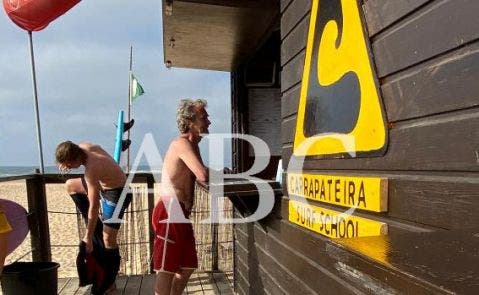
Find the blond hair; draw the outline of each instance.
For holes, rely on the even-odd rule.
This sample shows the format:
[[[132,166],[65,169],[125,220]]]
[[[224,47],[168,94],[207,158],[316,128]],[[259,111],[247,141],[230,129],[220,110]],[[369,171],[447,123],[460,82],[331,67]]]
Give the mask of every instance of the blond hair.
[[[190,124],[194,119],[196,112],[196,108],[207,108],[207,101],[203,99],[195,99],[197,100],[190,99],[182,99],[179,104],[177,110],[177,115],[176,117],[178,128],[181,133],[185,133],[189,131]]]

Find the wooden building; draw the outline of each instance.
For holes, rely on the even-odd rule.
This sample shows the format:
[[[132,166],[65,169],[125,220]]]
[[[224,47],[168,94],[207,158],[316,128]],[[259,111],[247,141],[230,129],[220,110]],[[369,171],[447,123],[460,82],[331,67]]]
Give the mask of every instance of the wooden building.
[[[270,164],[259,176],[273,178],[279,158],[283,164],[283,194],[277,198],[272,213],[258,222],[235,225],[235,291],[240,294],[338,294],[361,293],[384,294],[479,293],[479,0],[163,0],[164,49],[166,66],[220,70],[231,72],[232,132],[256,135],[266,141],[271,150]],[[233,163],[235,171],[245,171],[252,165],[254,154],[246,142],[236,139],[233,143]],[[250,198],[242,201],[236,212],[239,217],[258,203]]]

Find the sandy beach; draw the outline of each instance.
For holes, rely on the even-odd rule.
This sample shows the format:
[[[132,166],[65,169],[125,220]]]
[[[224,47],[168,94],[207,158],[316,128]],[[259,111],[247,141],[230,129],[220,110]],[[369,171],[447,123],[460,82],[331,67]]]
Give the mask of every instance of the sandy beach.
[[[84,225],[80,222],[79,228],[75,205],[65,191],[63,184],[47,184],[46,188],[50,236],[52,256],[52,260],[60,264],[59,277],[77,277],[75,262],[78,242],[83,235]],[[120,231],[120,237],[122,260],[122,273],[129,274],[147,272],[149,265],[148,234],[148,224],[149,220],[147,208],[146,185],[135,185],[134,190],[136,196],[125,219],[125,223]],[[19,180],[18,181],[4,182],[0,183],[0,197],[14,201],[22,205],[28,210],[27,198],[25,181]],[[16,261],[31,261],[31,247],[29,234],[20,247],[7,257],[6,264]]]
[[[77,254],[77,246],[84,232],[84,222],[77,217],[75,205],[66,192],[63,184],[47,184],[46,189],[52,260],[61,264],[58,273],[59,277],[76,277],[77,273],[75,261]],[[133,200],[124,217],[124,223],[120,229],[119,240],[122,262],[120,274],[144,274],[149,273],[151,255],[149,249],[148,225],[150,218],[148,214],[147,184],[132,184]],[[196,193],[196,198],[191,218],[193,224],[196,240],[197,250],[199,261],[199,271],[210,270],[212,259],[212,224],[201,224],[200,221],[209,217],[209,194],[201,190]],[[232,224],[220,224],[217,229],[218,233],[218,244],[219,268],[225,270],[232,270],[233,254]],[[0,183],[0,198],[8,199],[19,203],[28,210],[25,180],[12,181]],[[6,264],[16,261],[31,261],[31,252],[30,236],[27,236],[23,244],[7,257]],[[224,204],[223,212],[228,212],[227,217],[232,218],[232,206],[229,201]],[[159,197],[159,185],[155,183],[155,204]]]

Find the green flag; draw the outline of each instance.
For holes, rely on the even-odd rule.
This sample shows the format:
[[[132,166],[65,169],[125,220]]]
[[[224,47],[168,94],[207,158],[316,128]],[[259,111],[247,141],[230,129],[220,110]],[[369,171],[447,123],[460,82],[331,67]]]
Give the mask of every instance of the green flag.
[[[131,87],[131,93],[130,104],[132,104],[135,99],[140,96],[144,94],[144,92],[143,88],[140,84],[136,78],[132,73],[131,75],[131,79],[130,83]]]

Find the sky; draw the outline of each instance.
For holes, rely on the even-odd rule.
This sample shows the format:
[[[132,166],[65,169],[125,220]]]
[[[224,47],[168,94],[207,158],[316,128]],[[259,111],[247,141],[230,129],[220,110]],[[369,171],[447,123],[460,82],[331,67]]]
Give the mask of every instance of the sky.
[[[43,30],[33,34],[39,105],[45,166],[54,166],[54,151],[57,144],[65,140],[77,142],[86,141],[97,143],[113,154],[117,118],[119,109],[127,110],[130,44],[133,46],[133,71],[146,93],[137,99],[132,107],[132,116],[136,121],[132,131],[131,159],[134,159],[145,134],[151,133],[163,157],[170,141],[178,134],[175,117],[177,104],[181,98],[207,98],[211,123],[210,133],[230,133],[230,74],[225,72],[171,68],[167,69],[164,65],[162,31],[161,0],[147,0],[137,1],[115,0],[89,1],[84,0]],[[15,25],[2,9],[0,19],[0,166],[39,166],[34,110],[30,59],[27,32]],[[206,163],[208,157],[206,140],[199,145]],[[226,152],[231,148],[227,142]]]

